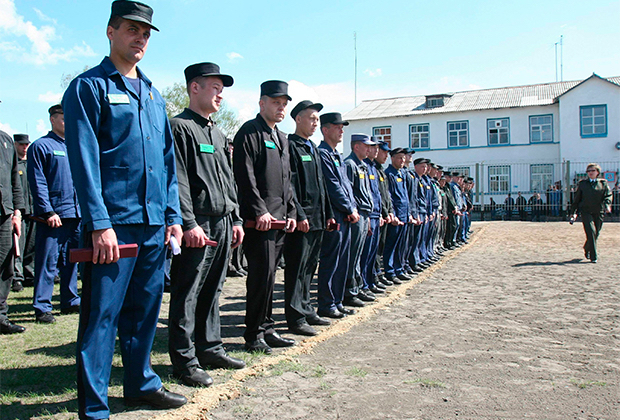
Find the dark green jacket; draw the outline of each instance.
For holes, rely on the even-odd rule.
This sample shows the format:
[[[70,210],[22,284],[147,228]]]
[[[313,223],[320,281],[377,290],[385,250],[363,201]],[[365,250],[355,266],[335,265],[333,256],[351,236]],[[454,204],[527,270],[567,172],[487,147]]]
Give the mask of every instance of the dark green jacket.
[[[578,207],[583,212],[595,213],[598,212],[602,213],[611,205],[612,199],[612,194],[606,180],[600,178],[596,180],[593,187],[589,179],[580,181],[571,207],[571,213],[575,212]]]

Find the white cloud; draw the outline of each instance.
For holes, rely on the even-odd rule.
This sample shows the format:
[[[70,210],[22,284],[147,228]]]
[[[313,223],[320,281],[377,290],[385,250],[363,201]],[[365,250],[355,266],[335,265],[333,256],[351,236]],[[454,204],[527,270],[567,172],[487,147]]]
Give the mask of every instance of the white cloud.
[[[62,93],[57,93],[49,91],[48,92],[44,94],[40,94],[37,99],[41,102],[51,104],[56,104],[60,102],[62,98]]]
[[[1,122],[0,123],[0,131],[4,131],[6,133],[11,136],[16,133],[18,132],[9,125],[10,124],[5,124]]]
[[[244,58],[242,55],[236,52],[231,52],[226,54],[227,57],[231,63],[235,62]]]
[[[50,17],[44,14],[43,12],[36,8],[33,8],[34,12],[36,13],[38,17],[41,21],[50,22],[54,24],[57,24],[57,20]]]
[[[48,133],[49,129],[48,123],[46,123],[43,119],[39,119],[38,121],[37,119],[36,129],[37,133],[41,136],[42,136]]]
[[[13,0],[0,0],[0,32],[18,39],[0,42],[0,52],[7,60],[29,63],[37,65],[55,64],[61,61],[71,61],[77,58],[94,56],[95,54],[91,47],[84,42],[67,50],[63,48],[53,47],[50,42],[59,39],[53,26],[45,25],[38,28],[31,22],[25,20],[23,16],[18,14]],[[35,9],[41,19],[50,21],[55,24],[53,20]],[[21,37],[26,37],[31,45],[25,46],[19,42]]]
[[[364,72],[364,74],[368,75],[370,77],[378,77],[382,76],[382,69],[380,68],[375,69],[377,70],[366,69]]]

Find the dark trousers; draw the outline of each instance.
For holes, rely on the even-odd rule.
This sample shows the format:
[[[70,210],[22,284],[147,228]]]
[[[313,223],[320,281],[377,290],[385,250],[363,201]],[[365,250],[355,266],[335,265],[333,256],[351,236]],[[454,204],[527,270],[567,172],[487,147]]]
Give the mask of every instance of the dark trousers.
[[[7,299],[12,286],[13,260],[14,251],[12,221],[11,215],[0,217],[0,322],[6,321],[8,310]]]
[[[334,210],[334,217],[336,222],[340,224],[340,230],[328,232],[324,233],[321,249],[318,276],[318,307],[320,311],[327,311],[335,308],[341,304],[344,298],[346,279],[350,255],[350,223],[344,220],[345,214]]]
[[[412,223],[407,225],[407,232],[408,242],[406,258],[407,264],[409,267],[413,267],[420,263],[419,258],[418,252],[416,230],[417,226]]]
[[[248,273],[246,281],[246,314],[245,318],[246,328],[244,338],[248,342],[264,337],[264,334],[270,334],[274,332],[274,321],[272,317],[272,303],[276,269],[282,255],[285,233],[281,230],[270,230],[265,232],[247,228],[244,241],[244,249],[248,264]]]
[[[60,292],[61,308],[64,309],[81,304],[77,289],[77,264],[69,262],[69,250],[78,247],[80,236],[80,219],[62,219],[62,226],[53,228],[44,223],[39,223],[36,234],[35,279],[34,283],[33,306],[36,315],[52,311],[52,299],[54,284],[54,279],[57,273],[60,277]]]
[[[285,314],[288,326],[293,327],[305,323],[307,318],[312,318],[316,316],[316,312],[310,303],[310,292],[311,282],[318,264],[323,234],[323,230],[316,230],[305,233],[298,231],[286,234],[284,249],[285,267],[284,271],[285,287]]]
[[[181,254],[173,256],[171,269],[170,306],[168,331],[169,337],[169,351],[174,371],[180,373],[186,372],[189,367],[207,363],[225,354],[222,344],[219,305],[219,300],[227,272],[232,236],[232,216],[214,217],[196,215],[196,221],[205,232],[208,238],[217,242],[217,247],[189,248],[183,246]]]
[[[360,212],[360,217],[358,222],[351,225],[351,243],[350,258],[347,273],[345,296],[350,297],[356,297],[363,285],[363,281],[361,271],[361,259],[365,241],[368,233],[369,219],[368,215]]]
[[[380,225],[380,218],[369,218],[370,224],[371,235],[367,235],[365,239],[363,252],[361,258],[361,269],[363,284],[362,288],[367,289],[375,284],[374,264],[376,260],[381,233],[379,225]]]
[[[26,216],[22,222],[22,231],[19,239],[20,253],[20,257],[15,256],[14,268],[15,266],[13,280],[16,280],[29,283],[34,281],[35,271],[35,242],[36,222]]]
[[[581,218],[582,218],[582,222],[586,236],[586,241],[584,245],[584,249],[590,256],[590,260],[596,260],[598,256],[597,251],[597,240],[602,228],[604,213],[596,212],[591,213],[582,211]]]
[[[385,246],[388,225],[384,223],[384,225],[380,227],[380,236],[378,246],[375,263],[374,276],[378,276],[381,271],[382,267],[382,259]]]
[[[391,277],[403,273],[403,250],[405,241],[406,229],[406,225],[395,226],[390,224],[387,229],[387,234],[383,257],[384,268],[386,277]]]
[[[117,225],[113,226],[119,244],[137,243],[139,247],[137,258],[122,258],[117,263],[105,264],[84,263],[82,270],[82,300],[77,345],[78,395],[79,415],[81,419],[87,418],[98,419],[109,417],[108,388],[117,332],[124,366],[124,396],[129,397],[138,397],[155,392],[162,387],[162,382],[151,366],[150,355],[157,325],[164,285],[164,226],[141,225]],[[86,243],[91,244],[90,232],[85,235]]]
[[[451,213],[448,216],[444,241],[446,247],[450,247],[450,246],[454,245],[454,238],[458,223],[457,220],[458,217],[455,214]]]

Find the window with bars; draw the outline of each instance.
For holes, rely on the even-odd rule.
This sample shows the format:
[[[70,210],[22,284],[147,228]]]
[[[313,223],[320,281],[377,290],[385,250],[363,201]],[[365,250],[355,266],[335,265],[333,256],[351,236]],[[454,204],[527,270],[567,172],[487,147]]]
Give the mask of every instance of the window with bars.
[[[500,145],[509,144],[509,118],[502,118],[500,119],[487,119],[488,143],[490,145]]]
[[[553,184],[554,166],[553,164],[534,164],[530,166],[530,190],[534,192],[545,192]]]
[[[538,116],[529,116],[530,128],[530,142],[532,143],[553,142],[553,115],[540,115]]]
[[[581,137],[607,137],[607,105],[594,105],[592,106],[580,106],[580,115]]]
[[[383,127],[374,127],[373,130],[373,135],[375,138],[376,136],[379,141],[385,141],[391,148],[391,126],[385,126]]]
[[[430,141],[430,124],[414,124],[410,126],[410,147],[414,149],[426,149],[430,148],[429,139]]]
[[[469,177],[470,175],[470,167],[450,167],[446,169],[446,170],[450,172],[456,172],[463,176],[464,177]]]
[[[509,192],[510,188],[510,166],[488,166],[489,182],[489,193],[504,193]]]
[[[469,143],[468,121],[460,121],[456,122],[447,122],[448,136],[448,147],[467,147]]]

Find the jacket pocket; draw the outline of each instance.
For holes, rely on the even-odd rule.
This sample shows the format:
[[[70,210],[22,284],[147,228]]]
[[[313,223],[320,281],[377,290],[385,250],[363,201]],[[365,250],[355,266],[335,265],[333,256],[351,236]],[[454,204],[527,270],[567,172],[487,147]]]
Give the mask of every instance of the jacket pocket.
[[[123,213],[128,211],[128,193],[129,171],[129,167],[109,167],[102,175],[102,194],[110,217]]]

